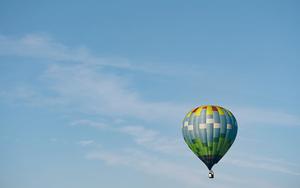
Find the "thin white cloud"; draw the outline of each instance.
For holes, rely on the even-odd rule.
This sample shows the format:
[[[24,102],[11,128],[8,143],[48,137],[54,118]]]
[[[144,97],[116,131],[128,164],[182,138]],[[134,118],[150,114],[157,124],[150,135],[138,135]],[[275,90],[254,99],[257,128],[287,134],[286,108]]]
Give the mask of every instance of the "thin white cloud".
[[[85,119],[82,119],[74,121],[71,123],[71,126],[88,126],[96,128],[108,128],[108,125],[103,123],[97,122],[90,120]]]
[[[123,127],[118,129],[118,131],[129,135],[133,137],[134,141],[139,145],[143,146],[146,148],[163,153],[165,153],[175,155],[182,155],[186,152],[186,147],[183,142],[183,139],[176,139],[167,137],[156,131],[144,128],[145,127],[137,126],[125,126]]]
[[[263,157],[250,155],[236,155],[236,157],[229,160],[224,160],[223,162],[232,164],[239,167],[248,168],[258,169],[272,172],[281,173],[287,174],[290,175],[300,176],[299,165],[295,163],[289,162],[285,160],[267,157]]]
[[[251,154],[237,154],[238,157],[242,159],[250,159],[252,161],[264,162],[271,163],[282,166],[291,167],[293,167],[300,168],[300,164],[297,163],[292,161],[288,161],[284,159],[280,158],[276,158],[267,156],[259,156]]]
[[[146,153],[136,150],[131,149],[127,149],[127,150],[119,152],[103,151],[94,151],[87,154],[85,158],[92,160],[99,160],[104,162],[109,165],[125,166],[131,168],[141,171],[148,174],[156,175],[162,177],[171,179],[189,186],[204,186],[207,178],[207,175],[199,170],[191,169],[186,166],[182,165],[156,157],[148,153]]]
[[[46,94],[31,86],[25,85],[27,86],[21,85],[23,86],[16,86],[12,88],[5,90],[0,91],[0,98],[4,100],[2,101],[13,103],[22,103],[33,106],[37,106],[41,107],[48,106],[57,106],[55,107],[63,106],[67,105],[67,100],[58,96],[51,96]]]
[[[120,69],[124,69],[134,71],[140,71],[148,73],[161,74],[169,74],[174,71],[170,70],[169,71],[169,67],[165,67],[151,64],[146,64],[136,63],[134,64],[130,62],[126,58],[122,58],[100,57],[95,55],[87,48],[83,46],[75,47],[70,47],[66,45],[55,40],[48,35],[42,34],[28,34],[24,36],[17,38],[6,36],[0,34],[0,56],[16,56],[23,57],[44,59],[48,61],[55,61],[71,63],[85,64],[103,67],[108,67]],[[173,70],[176,68],[173,66]]]
[[[246,160],[242,160],[232,159],[231,161],[227,161],[230,163],[234,165],[247,168],[251,168],[267,170],[269,171],[276,172],[284,173],[292,175],[300,176],[300,172],[293,171],[285,167],[277,165],[278,164],[263,162],[252,161]]]
[[[90,145],[94,144],[95,143],[94,140],[82,140],[78,142],[78,144],[84,147]]]
[[[52,39],[51,37],[44,35],[29,34],[19,38],[14,38],[0,35],[0,55],[9,55],[34,58],[39,58],[56,61],[77,62],[77,63],[94,64],[113,67],[122,68],[131,68],[131,65],[126,62],[125,60],[119,59],[120,63],[116,63],[111,61],[110,59],[97,57],[92,55],[87,48],[83,47],[71,48],[67,46]]]
[[[81,65],[51,65],[41,79],[46,83],[40,88],[35,88],[32,86],[18,86],[10,90],[1,91],[1,97],[13,101],[23,101],[28,104],[44,106],[46,105],[58,107],[69,108],[73,111],[78,111],[83,113],[103,115],[117,119],[124,117],[128,117],[145,120],[158,120],[162,122],[167,122],[174,121],[174,117],[180,118],[186,111],[185,105],[176,104],[168,102],[151,102],[142,98],[138,92],[132,89],[128,81],[123,77],[106,73],[100,69],[96,69],[90,66],[81,64]],[[48,94],[52,92],[52,96]]]
[[[122,77],[111,74],[107,74],[100,70],[96,70],[92,67],[83,65],[69,66],[56,65],[50,67],[44,77],[46,79],[51,81],[50,86],[51,90],[56,93],[59,97],[65,99],[73,109],[83,110],[88,113],[105,115],[113,117],[133,117],[145,120],[161,120],[164,122],[174,119],[174,117],[180,117],[184,114],[186,109],[184,105],[180,105],[166,102],[149,102],[141,98],[138,92],[130,88],[128,81]]]
[[[56,138],[50,138],[50,142],[57,142],[59,140]]]
[[[202,186],[214,188],[219,187],[229,188],[230,187],[253,187],[253,186],[273,188],[277,187],[277,186],[267,181],[258,178],[254,180],[249,177],[233,176],[230,173],[229,175],[223,174],[224,175],[218,174],[218,175],[213,183],[209,181],[213,180],[208,179],[206,171],[200,168],[195,167],[185,163],[184,164],[168,159],[167,160],[157,155],[154,155],[150,153],[146,153],[139,150],[133,149],[127,149],[116,151],[110,151],[102,149],[103,150],[98,150],[87,153],[86,158],[90,160],[98,160],[110,165],[122,167],[132,168],[146,174],[150,174],[167,179],[181,183],[185,186],[197,187]],[[248,182],[251,181],[251,184]]]
[[[249,107],[236,107],[232,109],[240,125],[254,125],[263,126],[270,125],[289,126],[300,126],[300,118],[297,116],[284,111],[284,110],[269,109],[265,108]]]
[[[109,125],[89,120],[78,120],[73,122],[72,121],[71,125],[86,126],[90,127],[97,128],[104,131],[109,131],[113,134],[117,134],[119,133],[130,136],[136,144],[142,146],[147,149],[158,152],[166,154],[179,155],[184,155],[186,150],[186,147],[183,141],[183,139],[176,139],[168,137],[163,135],[159,132],[155,130],[149,129],[142,126],[135,126],[121,125],[115,126],[114,124],[109,126]]]

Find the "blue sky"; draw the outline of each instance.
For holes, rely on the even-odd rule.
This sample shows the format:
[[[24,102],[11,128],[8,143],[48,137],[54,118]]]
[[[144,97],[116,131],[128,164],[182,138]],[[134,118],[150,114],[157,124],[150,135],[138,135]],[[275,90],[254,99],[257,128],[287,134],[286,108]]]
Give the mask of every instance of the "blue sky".
[[[9,1],[1,0],[0,5],[0,132],[0,186],[4,188],[46,188],[145,187],[206,187],[211,188],[266,187],[275,188],[296,187],[300,185],[299,133],[300,129],[299,75],[300,65],[300,18],[298,1],[95,1],[76,2],[66,1]],[[216,178],[212,180],[207,179],[207,169],[186,147],[181,134],[181,123],[185,113],[194,107],[202,104],[218,104],[231,110],[236,116],[239,126],[238,136],[232,148],[214,169]]]

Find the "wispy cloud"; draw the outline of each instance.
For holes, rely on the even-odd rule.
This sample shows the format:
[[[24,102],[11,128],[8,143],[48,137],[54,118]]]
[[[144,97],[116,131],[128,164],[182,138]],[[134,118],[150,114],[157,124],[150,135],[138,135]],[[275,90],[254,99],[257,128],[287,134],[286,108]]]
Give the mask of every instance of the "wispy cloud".
[[[144,128],[145,127],[137,126],[127,126],[120,128],[118,131],[129,135],[133,137],[134,141],[139,145],[141,145],[149,149],[163,153],[166,153],[174,155],[183,155],[184,151],[186,151],[185,146],[182,139],[176,139],[167,137],[156,131]]]
[[[97,72],[92,68],[84,66],[60,66],[52,66],[47,72],[46,77],[50,79],[54,82],[52,89],[62,97],[71,100],[72,104],[76,103],[84,109],[94,113],[98,113],[116,116],[127,116],[136,117],[144,119],[161,118],[164,116],[170,118],[171,114],[179,114],[180,110],[177,105],[160,102],[148,102],[142,99],[136,91],[133,91],[127,88],[123,78],[112,74],[108,75],[100,71]],[[151,116],[148,114],[151,113]]]
[[[132,71],[139,71],[147,73],[156,74],[162,74],[166,75],[171,74],[177,74],[173,70],[181,70],[182,67],[175,68],[174,66],[172,70],[168,69],[170,68],[162,65],[154,64],[153,63],[147,64],[139,62],[140,63],[131,63],[128,59],[121,57],[103,57],[95,55],[91,52],[91,50],[84,46],[75,47],[71,47],[53,39],[53,38],[48,35],[44,34],[28,34],[24,36],[18,38],[2,35],[0,33],[0,56],[15,56],[33,58],[43,59],[49,61],[57,62],[61,62],[83,64],[92,66],[107,67],[115,68],[120,69]]]
[[[55,107],[63,106],[67,105],[68,101],[65,99],[61,97],[56,95],[57,96],[49,95],[40,91],[40,90],[30,85],[19,85],[12,88],[6,89],[3,88],[0,92],[0,99],[3,99],[3,101],[11,103],[22,103],[33,106],[45,107],[50,106],[57,106]]]
[[[50,142],[57,142],[59,140],[56,138],[50,138]]]
[[[263,157],[250,155],[238,155],[238,156],[229,160],[224,160],[223,162],[232,164],[233,165],[240,167],[246,168],[250,168],[264,170],[277,173],[282,173],[290,175],[300,176],[299,165],[295,163],[289,162],[285,160],[267,157]]]
[[[43,88],[35,88],[31,86],[17,86],[17,87],[7,91],[5,90],[1,92],[1,97],[19,100],[36,105],[48,105],[58,107],[60,106],[73,109],[71,110],[92,114],[99,114],[115,118],[128,117],[145,120],[159,120],[162,122],[173,121],[174,117],[181,117],[181,115],[185,113],[186,109],[185,105],[171,103],[158,101],[156,102],[144,100],[137,91],[132,89],[126,78],[112,74],[108,74],[101,70],[81,64],[72,66],[66,65],[51,65],[42,76],[45,83]]]
[[[98,160],[103,162],[109,165],[114,165],[114,166],[131,168],[147,174],[151,174],[160,177],[168,178],[176,182],[181,183],[185,186],[189,186],[196,187],[203,186],[207,187],[208,186],[212,188],[219,187],[223,187],[225,188],[234,186],[241,187],[246,187],[261,186],[270,188],[278,187],[271,182],[266,181],[262,179],[256,179],[254,180],[249,177],[245,178],[238,175],[236,177],[232,177],[232,175],[220,174],[215,178],[218,180],[212,183],[207,177],[206,171],[200,170],[200,168],[195,168],[195,166],[190,166],[189,164],[177,162],[169,159],[167,160],[158,155],[154,155],[150,153],[146,153],[139,150],[126,148],[128,149],[119,150],[119,151],[98,150],[87,153],[86,158],[90,160]],[[251,184],[248,182],[251,181]]]
[[[86,113],[100,114],[119,116],[127,116],[136,117],[142,119],[171,119],[171,116],[175,116],[184,112],[185,108],[181,105],[161,101],[151,102],[144,100],[137,91],[132,89],[132,84],[126,77],[107,72],[103,67],[110,67],[147,72],[152,72],[159,69],[149,69],[141,65],[137,66],[131,64],[126,60],[118,58],[103,58],[95,56],[86,47],[70,47],[56,41],[49,37],[41,35],[29,35],[19,38],[13,38],[0,35],[0,55],[5,56],[17,56],[42,59],[53,62],[42,75],[42,79],[45,83],[45,88],[48,92],[43,92],[41,88],[36,88],[26,85],[17,86],[8,91],[4,90],[1,91],[1,97],[22,100],[27,103],[35,105],[52,105],[56,106],[62,104],[65,106],[71,106],[76,110],[80,110]],[[57,64],[60,62],[68,62],[63,64]],[[49,92],[55,95],[48,95]]]
[[[0,55],[10,56],[8,55],[16,56],[45,59],[55,61],[60,61],[80,63],[97,65],[108,66],[119,68],[126,68],[131,69],[134,67],[128,63],[126,59],[120,59],[122,58],[115,59],[103,58],[97,57],[91,54],[90,50],[83,46],[79,47],[69,47],[61,43],[46,35],[36,34],[29,34],[20,38],[16,38],[0,35]],[[119,63],[114,62],[118,59]]]
[[[87,126],[97,128],[102,128],[100,129],[107,128],[108,128],[108,125],[103,123],[90,120],[85,119],[82,119],[78,120],[71,122],[71,126]]]
[[[99,160],[104,162],[110,165],[124,166],[138,170],[146,173],[166,177],[186,185],[195,186],[204,186],[207,178],[205,174],[198,170],[189,168],[189,167],[171,162],[154,156],[148,153],[146,153],[136,150],[130,149],[126,149],[119,152],[106,151],[102,150],[103,151],[94,151],[87,154],[85,158],[92,160]]]
[[[270,109],[258,107],[237,107],[233,108],[234,113],[238,120],[240,124],[245,125],[253,125],[264,126],[268,125],[289,126],[300,126],[300,118],[297,116],[283,110]]]
[[[84,147],[90,145],[91,145],[95,143],[93,140],[82,140],[78,142],[78,144]]]
[[[155,130],[143,127],[144,126],[122,125],[117,126],[113,125],[108,126],[107,124],[99,123],[89,120],[78,120],[71,123],[71,125],[87,126],[100,129],[102,131],[107,131],[111,134],[118,134],[118,133],[130,136],[136,144],[150,150],[166,154],[179,155],[184,155],[185,151],[186,151],[186,147],[182,139],[177,139],[166,136]]]
[[[259,169],[268,170],[268,171],[284,173],[292,175],[300,176],[300,172],[293,171],[285,167],[281,166],[277,165],[279,164],[273,163],[261,162],[245,160],[240,160],[234,159],[229,162],[229,163],[233,164],[237,166],[248,168],[252,168]]]

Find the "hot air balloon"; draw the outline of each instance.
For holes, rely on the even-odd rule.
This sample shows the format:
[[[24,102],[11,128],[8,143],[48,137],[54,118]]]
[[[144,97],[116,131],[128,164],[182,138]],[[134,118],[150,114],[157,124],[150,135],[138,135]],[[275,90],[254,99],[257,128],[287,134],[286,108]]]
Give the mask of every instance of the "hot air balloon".
[[[200,106],[188,112],[183,121],[182,132],[185,141],[188,146],[197,157],[206,165],[209,170],[208,178],[214,178],[214,174],[212,168],[215,164],[219,162],[221,158],[225,155],[233,143],[236,137],[238,128],[236,119],[230,111],[222,107],[218,106],[208,105]]]

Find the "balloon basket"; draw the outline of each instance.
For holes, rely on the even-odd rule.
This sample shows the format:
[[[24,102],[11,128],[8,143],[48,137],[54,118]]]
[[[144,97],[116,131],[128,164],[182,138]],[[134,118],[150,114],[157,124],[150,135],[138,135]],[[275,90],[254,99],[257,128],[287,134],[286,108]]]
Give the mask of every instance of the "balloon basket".
[[[208,177],[212,179],[213,177],[214,179],[214,173],[211,169],[208,174]]]

